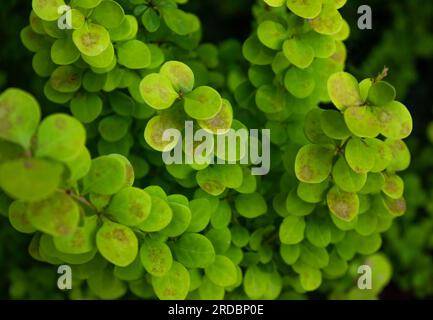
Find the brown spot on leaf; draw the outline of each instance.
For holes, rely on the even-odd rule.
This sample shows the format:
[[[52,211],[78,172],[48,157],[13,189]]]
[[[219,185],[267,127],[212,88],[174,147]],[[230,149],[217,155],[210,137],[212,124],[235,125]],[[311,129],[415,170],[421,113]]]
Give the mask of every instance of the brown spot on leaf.
[[[90,32],[86,32],[88,33],[83,34],[81,38],[81,41],[84,46],[90,48],[94,46],[98,43],[100,37],[99,37],[98,33]]]
[[[304,165],[301,169],[300,175],[303,180],[307,181],[311,180],[314,176],[314,172],[310,166],[308,165]]]
[[[112,232],[113,237],[117,240],[122,242],[127,240],[127,238],[125,234],[124,230],[120,229],[114,229]]]
[[[60,117],[57,117],[55,121],[55,124],[56,128],[61,129],[59,130],[65,129],[67,125],[65,119]]]

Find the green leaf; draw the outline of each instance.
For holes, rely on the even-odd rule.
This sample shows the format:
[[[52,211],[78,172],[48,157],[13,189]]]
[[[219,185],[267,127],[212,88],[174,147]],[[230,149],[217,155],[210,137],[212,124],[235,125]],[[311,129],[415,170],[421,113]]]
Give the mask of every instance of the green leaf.
[[[32,137],[36,130],[40,120],[41,116],[39,105],[35,98],[29,94],[19,89],[11,88],[3,92],[0,96],[0,138],[19,144],[25,148],[29,148]]]
[[[204,230],[209,223],[211,215],[211,206],[210,201],[204,198],[196,199],[190,201],[191,219],[190,224],[187,229],[188,232],[199,232]]]
[[[237,272],[236,265],[228,258],[224,256],[220,255],[216,255],[213,263],[205,268],[205,273],[208,278],[217,285],[223,287],[228,287],[235,284],[237,280]]]
[[[97,6],[101,3],[102,0],[74,0],[74,4],[82,8],[89,9],[93,8]]]
[[[286,200],[286,209],[289,214],[296,216],[305,216],[311,214],[315,207],[315,205],[311,203],[308,203],[303,200],[297,195],[297,191],[296,189],[292,189],[289,193]],[[310,184],[310,186],[314,186],[316,185]]]
[[[211,119],[217,115],[220,111],[222,107],[222,99],[220,95],[217,91],[210,87],[206,86],[202,86],[195,89],[191,92],[185,95],[184,102],[184,108],[186,113],[193,118],[197,120],[207,120]]]
[[[120,224],[114,223],[108,220],[105,220],[102,226],[98,231],[96,235],[96,244],[98,249],[102,256],[110,262],[117,266],[125,267],[132,263],[138,255],[138,241],[136,236],[133,231],[129,228]]]
[[[141,230],[147,232],[154,232],[159,231],[163,229],[169,225],[173,217],[173,212],[166,200],[154,195],[150,194],[151,196],[151,211],[147,219],[137,227]]]
[[[155,150],[163,152],[167,152],[173,149],[178,143],[181,136],[179,135],[164,138],[164,131],[171,129],[178,129],[178,125],[170,119],[165,118],[161,116],[155,116],[148,121],[145,129],[144,134],[145,141]]]
[[[56,162],[42,159],[19,159],[0,164],[0,184],[3,190],[12,197],[22,201],[31,202],[43,200],[53,194],[59,187],[62,180],[63,166]]]
[[[317,17],[320,13],[322,9],[322,0],[287,0],[286,4],[289,9],[295,14],[305,19],[311,19]]]
[[[365,141],[371,150],[375,157],[374,165],[370,172],[372,172],[376,173],[384,171],[392,161],[392,154],[391,150],[382,140],[376,139],[366,139]]]
[[[20,146],[14,143],[10,142],[0,139],[0,164],[8,161],[15,160],[21,158],[24,154],[24,149]]]
[[[411,155],[409,150],[406,144],[401,140],[397,140],[387,139],[385,142],[386,146],[388,146],[391,151],[392,155],[392,159],[387,168],[388,171],[394,172],[406,170],[409,166],[411,161]]]
[[[211,242],[204,236],[200,234],[196,233],[186,233],[177,241],[175,243],[173,247],[173,252],[177,260],[185,266],[189,268],[205,268],[211,265],[215,260],[215,250]]]
[[[298,99],[303,99],[308,97],[314,90],[316,86],[316,82],[313,76],[309,71],[305,70],[301,70],[297,68],[289,68],[286,73],[284,77],[284,86],[287,90]]]
[[[354,172],[361,174],[369,172],[373,167],[375,163],[375,156],[371,149],[365,141],[357,138],[351,138],[347,144],[345,148],[345,157],[348,164]]]
[[[150,32],[154,32],[158,30],[160,26],[161,22],[161,19],[157,11],[150,7],[148,7],[144,12],[141,18],[142,23],[145,28]]]
[[[127,135],[131,123],[130,118],[124,117],[117,115],[112,115],[105,118],[100,121],[98,126],[98,130],[100,134],[103,139],[109,142],[113,142],[118,141]]]
[[[155,292],[158,298],[162,300],[182,300],[186,298],[188,294],[190,286],[190,276],[188,270],[181,264],[175,261],[174,261],[171,268],[168,273],[161,277],[152,277],[152,285]]]
[[[135,16],[129,15],[125,15],[125,20],[124,18],[122,22],[118,27],[109,29],[109,31],[110,37],[112,42],[121,41],[131,40],[131,39],[135,38],[138,30],[138,24],[137,19]]]
[[[49,77],[56,68],[57,66],[52,62],[51,57],[50,50],[46,49],[41,49],[43,50],[40,50],[33,56],[32,63],[33,68],[36,74],[42,77]]]
[[[97,24],[91,23],[85,23],[82,28],[75,30],[72,35],[74,43],[80,52],[88,56],[98,56],[107,49],[111,42],[109,32],[104,27]]]
[[[347,108],[344,112],[344,119],[347,126],[350,130],[354,134],[359,137],[363,137],[374,138],[378,136],[381,130],[381,124],[375,112],[371,108],[366,106],[367,107],[351,107]]]
[[[304,129],[304,133],[308,140],[314,144],[332,144],[335,142],[330,138],[328,137],[322,129],[321,124],[321,119],[322,115],[325,111],[318,108],[314,108],[307,113],[305,117]]]
[[[328,246],[331,242],[331,230],[328,224],[324,223],[323,219],[313,218],[307,220],[306,228],[305,233],[306,237],[310,243],[319,248],[324,248]]]
[[[70,10],[71,18],[71,27],[74,29],[78,29],[82,27],[84,25],[85,21],[85,17],[81,11],[77,9],[74,8]]]
[[[8,211],[8,215],[9,221],[13,228],[23,233],[33,233],[37,231],[32,225],[27,217],[27,204],[22,201],[15,201],[10,204]]]
[[[91,70],[89,70],[84,73],[82,81],[83,88],[88,92],[97,93],[103,89],[108,77],[107,74],[101,74],[95,73]],[[82,94],[80,91],[77,95],[78,96]]]
[[[189,225],[191,221],[191,217],[192,215],[190,210],[189,205],[185,205],[170,201],[169,204],[172,210],[173,214],[172,219],[169,225],[160,232],[170,237],[176,237],[181,235],[187,230]]]
[[[53,21],[57,20],[60,16],[59,12],[59,7],[64,6],[65,6],[65,2],[62,0],[52,0],[48,1],[44,0],[32,0],[32,7],[37,16],[43,20],[48,21]]]
[[[359,86],[357,80],[353,76],[348,73],[344,72],[338,72],[330,76],[327,83],[328,93],[332,101],[337,108],[341,110],[351,107],[361,106],[363,102],[361,98]]]
[[[117,299],[121,298],[127,291],[127,287],[125,283],[114,276],[112,268],[107,266],[98,272],[91,275],[88,280],[88,285],[92,293],[96,294],[99,298],[108,300]]]
[[[173,264],[173,259],[171,251],[169,247],[163,242],[150,238],[146,238],[143,243],[140,250],[140,259],[142,264],[147,272],[153,276],[158,277],[164,276],[168,273],[171,268]]]
[[[96,215],[84,217],[84,224],[79,226],[75,231],[75,232],[69,235],[58,237],[53,237],[54,244],[57,250],[61,251],[62,253],[73,254],[82,254],[87,253],[91,251],[95,248],[94,242],[97,229],[97,221],[98,219]]]
[[[44,93],[48,100],[55,103],[60,104],[65,104],[73,98],[74,94],[75,93],[63,93],[55,90],[52,86],[50,82],[51,81],[47,81],[44,87]]]
[[[69,65],[67,66],[60,66],[53,71],[49,80],[51,86],[55,90],[61,93],[73,93],[79,90],[81,86],[82,81],[81,70],[73,66]]]
[[[326,180],[331,173],[333,157],[334,157],[334,151],[331,146],[325,145],[306,145],[300,149],[296,157],[295,164],[295,170],[296,176],[301,182],[310,183],[320,183]]]
[[[266,46],[271,49],[277,50],[281,49],[284,40],[287,38],[288,34],[284,26],[279,23],[270,20],[266,20],[258,26],[257,35],[260,41]]]
[[[200,27],[200,23],[198,19],[195,15],[185,12],[176,8],[170,8],[165,8],[160,11],[165,22],[169,29],[176,33],[176,34],[184,36],[198,31]]]
[[[283,52],[278,52],[275,56],[272,62],[272,66],[271,64],[272,69],[275,74],[279,74],[285,71],[291,64],[289,60],[286,57]]]
[[[150,213],[151,209],[151,198],[148,193],[140,189],[132,187],[128,187],[114,195],[106,211],[107,213],[111,215],[120,223],[129,226],[135,226],[146,220]]]
[[[32,225],[37,229],[48,234],[56,237],[59,236],[63,236],[72,235],[78,226],[80,216],[79,207],[73,199],[63,192],[56,192],[50,197],[43,201],[30,203],[27,210],[27,217]]]
[[[358,244],[357,248],[357,252],[364,255],[370,255],[378,251],[380,248],[382,244],[382,239],[380,235],[381,234],[376,233],[372,234],[373,235],[362,237],[364,236],[359,236]]]
[[[325,192],[328,189],[329,185],[329,180],[326,180],[321,183],[317,184],[312,184],[301,182],[299,184],[297,188],[297,194],[299,198],[308,203],[313,203],[313,204],[321,202],[324,198]]]
[[[83,123],[90,123],[97,119],[101,113],[103,109],[103,102],[99,95],[91,93],[84,92],[80,92],[74,96],[70,103],[70,107],[72,115],[78,120]]]
[[[350,221],[345,221],[333,214],[330,215],[330,216],[334,226],[335,226],[337,230],[343,231],[343,234],[336,234],[337,238],[341,241],[341,238],[343,238],[345,234],[344,235],[344,231],[348,231],[353,230],[357,226],[358,220],[358,215],[353,219]],[[338,240],[337,242],[336,240],[336,244],[339,244]]]
[[[118,59],[118,63],[124,66],[129,69],[142,69],[146,68],[150,65],[151,61],[151,53],[148,47],[145,43],[138,40],[130,40],[122,43],[116,47]]]
[[[320,271],[314,268],[304,268],[304,269],[300,274],[300,283],[304,290],[309,291],[313,291],[317,290],[320,286],[322,282],[322,275]]]
[[[261,194],[255,192],[250,194],[241,194],[236,197],[235,204],[236,209],[241,216],[248,218],[255,218],[264,214],[267,212],[267,206],[265,200]]]
[[[224,288],[213,283],[209,278],[205,276],[203,279],[201,286],[198,289],[198,291],[200,299],[205,300],[224,300],[225,290]]]
[[[323,269],[325,277],[327,278],[334,279],[341,277],[345,274],[348,268],[348,264],[343,259],[339,257],[338,253],[334,250],[330,254],[329,258],[329,262],[328,266]]]
[[[253,34],[244,42],[242,50],[243,55],[247,61],[253,64],[258,65],[267,65],[271,64],[273,60],[276,52],[272,50],[263,45],[259,40],[256,34]]]
[[[345,122],[343,115],[339,112],[335,110],[324,110],[320,116],[320,126],[324,133],[329,137],[333,139],[340,140],[344,140],[348,138],[351,134]]]
[[[232,126],[233,120],[233,110],[231,105],[229,101],[225,99],[222,99],[222,106],[220,111],[212,118],[208,120],[199,120],[198,123],[200,127],[209,132],[213,134],[226,134]]]
[[[310,66],[314,59],[314,51],[311,46],[306,43],[300,39],[293,38],[288,40],[284,41],[283,47],[283,51],[286,57],[292,64],[301,69],[304,69]]]
[[[57,39],[53,44],[51,48],[50,55],[53,62],[58,65],[68,65],[73,63],[77,61],[80,57],[80,52],[79,52],[71,38]]]
[[[404,181],[398,175],[394,174],[386,174],[384,175],[385,181],[385,183],[382,189],[383,192],[388,196],[393,199],[399,199],[403,196],[404,188]]]
[[[145,270],[144,272],[143,266],[139,257],[137,257],[132,264],[129,265],[125,267],[114,266],[114,271],[113,273],[115,277],[121,280],[130,281],[138,280],[143,278],[144,276]]]
[[[315,18],[309,21],[310,26],[317,32],[321,34],[328,35],[334,35],[338,33],[342,29],[344,21],[335,4],[331,1],[324,1],[322,9],[319,15]]]
[[[249,231],[245,227],[235,224],[233,225],[232,225],[230,230],[232,235],[232,240],[233,244],[240,248],[241,248],[247,245],[249,241],[250,237]]]
[[[373,83],[369,90],[367,100],[370,105],[375,106],[382,106],[387,104],[393,102],[396,96],[396,93],[395,88],[388,83],[384,81],[379,81]]]
[[[362,101],[366,102],[368,95],[370,89],[373,84],[373,79],[369,78],[362,80],[359,84]]]
[[[178,94],[175,90],[169,78],[164,75],[155,73],[146,76],[140,83],[140,92],[143,99],[148,105],[155,109],[160,110],[170,108],[178,97]]]
[[[217,169],[216,171],[213,167],[209,167],[205,169],[197,172],[196,177],[197,182],[201,189],[214,196],[218,196],[224,192],[226,188],[222,182],[221,176],[219,175]]]
[[[340,189],[335,185],[327,194],[327,203],[330,210],[336,217],[344,221],[351,221],[357,217],[359,210],[359,199],[356,193],[351,193],[345,192]]]
[[[174,89],[178,92],[188,93],[193,90],[195,80],[193,71],[186,64],[176,61],[168,61],[162,65],[160,70],[160,74],[164,75],[170,80],[172,85]]]
[[[371,209],[366,212],[358,216],[358,222],[355,228],[356,232],[363,236],[368,236],[372,234],[376,231],[378,223],[377,213],[376,213],[374,209]]]
[[[346,192],[357,192],[361,190],[365,184],[367,179],[367,173],[357,173],[352,170],[349,166],[344,158],[340,157],[335,164],[332,171],[332,176],[336,185],[342,190]]]
[[[60,161],[68,161],[78,156],[84,148],[86,139],[86,131],[82,124],[77,120],[69,115],[59,114],[54,114],[45,118],[40,125],[37,134],[37,146],[36,155],[40,157],[48,157]]]
[[[164,53],[160,47],[158,45],[154,44],[147,44],[149,49],[151,53],[151,62],[149,66],[148,67],[149,69],[153,69],[157,68],[163,64],[166,58]]]
[[[218,229],[226,228],[230,223],[232,218],[232,211],[230,206],[227,201],[219,201],[219,203],[217,208],[213,213],[212,211],[211,220],[211,224],[213,228]]]
[[[376,109],[376,113],[381,125],[381,134],[386,137],[390,139],[403,139],[409,136],[412,131],[413,126],[411,114],[405,106],[399,102],[395,101],[387,104],[382,107]]]
[[[252,266],[248,267],[245,273],[243,285],[244,290],[247,295],[250,299],[261,299],[266,293],[268,285],[268,279],[266,275],[256,264]]]
[[[323,268],[327,266],[329,262],[329,256],[326,248],[322,247],[317,247],[307,242],[303,242],[301,245],[301,249],[300,262],[304,263],[309,266],[315,268]]]
[[[257,91],[255,97],[255,101],[258,108],[265,113],[270,114],[280,112],[283,110],[287,103],[287,95],[282,88],[269,84],[267,84],[260,87]]]
[[[289,265],[293,265],[298,259],[300,256],[301,249],[300,245],[295,244],[295,245],[280,244],[280,254],[285,263]]]
[[[102,70],[107,69],[107,71],[112,69],[116,63],[117,61],[115,54],[114,46],[110,43],[110,44],[101,54],[94,56],[86,56],[85,54],[81,54],[82,59],[94,69],[100,69]]]
[[[267,4],[272,7],[280,7],[284,5],[286,1],[287,0],[264,0],[266,4]]]
[[[313,48],[315,57],[324,59],[329,58],[336,52],[336,42],[332,37],[320,34],[316,32],[312,31],[302,35],[302,40],[307,44]]]
[[[257,88],[270,83],[272,82],[275,76],[275,75],[272,70],[273,69],[268,66],[260,66],[252,65],[248,70],[248,78],[253,86]]]
[[[406,212],[407,208],[406,200],[403,197],[398,199],[394,199],[390,197],[386,196],[384,196],[383,201],[387,210],[393,217],[397,217],[401,216]]]
[[[223,254],[229,249],[231,242],[231,233],[229,229],[227,228],[223,228],[221,229],[212,229],[208,231],[205,235],[212,243],[215,250],[216,254]]]
[[[305,221],[303,217],[289,216],[284,218],[279,230],[279,235],[280,241],[284,244],[290,244],[288,245],[296,244],[302,241],[304,237],[304,231],[306,226]]]
[[[217,46],[213,44],[209,43],[203,43],[205,44],[201,44],[197,49],[197,52],[198,56],[206,66],[207,67],[211,69],[219,66],[219,54]]]
[[[102,156],[92,160],[91,167],[89,173],[85,176],[83,182],[85,192],[92,192],[103,195],[111,195],[117,193],[124,187],[127,176],[126,168],[123,162],[118,158],[107,156]]]
[[[115,1],[109,0],[104,0],[94,8],[90,16],[92,20],[101,25],[107,28],[115,28],[121,25],[125,16],[123,8],[120,4]]]
[[[20,37],[21,41],[25,47],[27,49],[32,52],[37,52],[41,50],[46,49],[50,44],[44,36],[40,34],[35,33],[30,26],[26,26],[28,27],[23,28],[20,33]]]

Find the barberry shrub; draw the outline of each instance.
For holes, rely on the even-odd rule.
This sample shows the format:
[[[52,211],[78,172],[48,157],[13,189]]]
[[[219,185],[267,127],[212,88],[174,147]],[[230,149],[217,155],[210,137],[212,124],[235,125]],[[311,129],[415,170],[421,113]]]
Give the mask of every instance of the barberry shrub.
[[[35,259],[54,265],[67,264],[72,266],[74,283],[71,298],[119,299],[129,292],[144,299],[262,299],[297,298],[304,293],[319,290],[342,277],[356,274],[356,265],[363,261],[377,267],[379,286],[370,294],[377,295],[389,279],[391,270],[382,255],[374,255],[382,246],[382,235],[406,209],[403,180],[398,174],[409,166],[410,154],[404,140],[412,132],[412,120],[408,109],[396,100],[396,91],[386,80],[387,70],[360,82],[344,70],[347,53],[343,42],[349,37],[349,26],[339,12],[346,0],[260,0],[253,6],[254,28],[244,43],[229,39],[217,45],[201,42],[201,23],[197,16],[180,9],[185,0],[72,0],[69,4],[69,21],[57,9],[66,2],[33,0],[29,24],[21,33],[22,43],[34,53],[33,67],[37,75],[46,79],[44,94],[50,101],[67,107],[59,113],[47,114],[32,95],[14,87],[0,94],[0,200],[12,226],[20,232],[33,234],[28,253]],[[173,149],[182,139],[167,141],[163,137],[166,129],[183,129],[186,121],[191,121],[194,129],[203,128],[215,138],[230,129],[271,129],[271,171],[265,176],[253,176],[251,163],[239,163],[246,151],[238,144],[235,159],[227,159],[225,150],[214,149],[215,157],[230,163],[164,164],[161,153]],[[184,155],[195,151],[196,145],[182,148]],[[356,288],[348,296],[357,297]],[[59,20],[67,24],[60,29]]]

